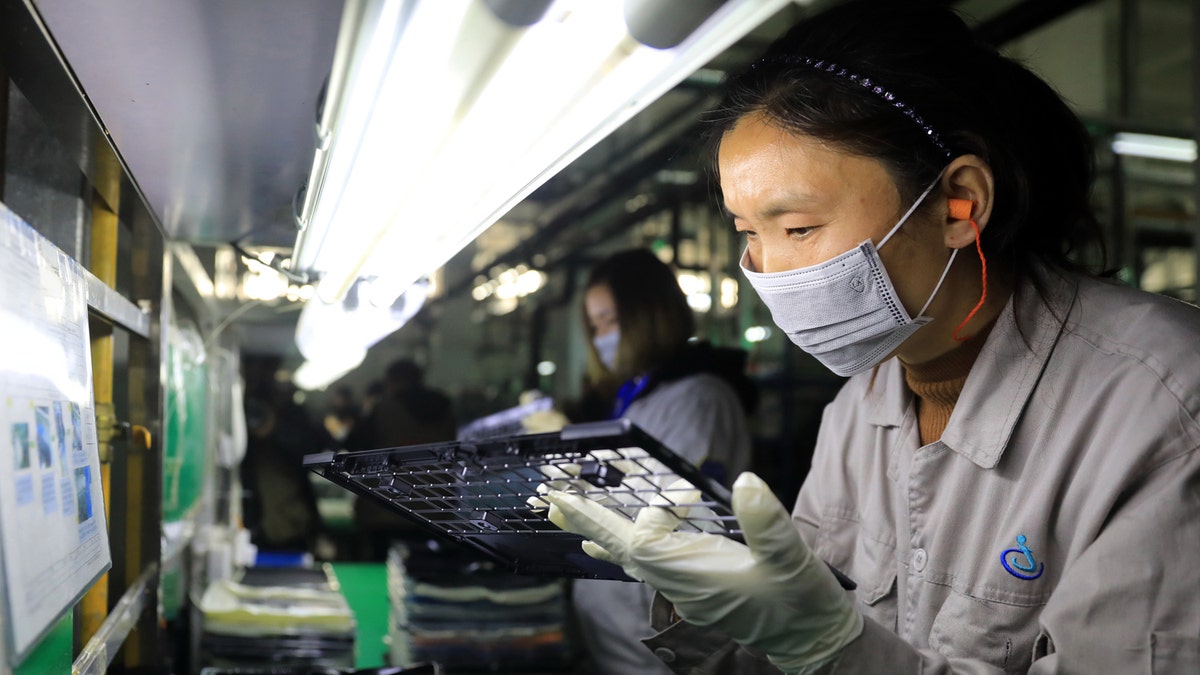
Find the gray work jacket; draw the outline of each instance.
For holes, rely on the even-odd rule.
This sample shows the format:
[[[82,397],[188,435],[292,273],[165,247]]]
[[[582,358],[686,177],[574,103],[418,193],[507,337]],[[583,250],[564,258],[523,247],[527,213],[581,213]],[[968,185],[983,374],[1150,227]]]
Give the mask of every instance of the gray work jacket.
[[[1200,310],[1175,300],[1089,279],[1046,274],[1045,300],[1023,283],[1000,316],[968,378],[941,440],[921,447],[913,398],[897,360],[850,380],[824,414],[812,469],[800,492],[792,519],[816,554],[857,580],[856,605],[866,618],[864,632],[821,673],[1200,673],[1200,354]],[[656,598],[651,621],[661,632],[646,642],[678,673],[778,673],[766,660],[706,629],[670,621],[667,604]]]

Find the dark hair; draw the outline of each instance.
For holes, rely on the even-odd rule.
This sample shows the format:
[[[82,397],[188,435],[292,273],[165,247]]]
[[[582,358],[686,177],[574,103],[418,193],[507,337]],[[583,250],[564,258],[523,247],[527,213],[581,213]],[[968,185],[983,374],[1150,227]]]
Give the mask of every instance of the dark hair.
[[[1034,260],[1062,270],[1085,271],[1077,256],[1093,245],[1103,264],[1103,241],[1089,201],[1095,162],[1087,129],[1054,90],[1035,74],[976,37],[957,14],[937,3],[888,0],[852,0],[798,23],[770,47],[761,60],[727,81],[724,102],[710,115],[713,167],[720,139],[743,117],[757,113],[786,131],[827,141],[855,155],[877,159],[887,167],[904,201],[911,203],[953,157],[972,153],[990,164],[995,179],[995,197],[988,227],[983,232],[981,243],[990,260],[1026,277]]]
[[[614,254],[597,264],[590,272],[586,287],[607,286],[612,293],[617,312],[621,336],[614,375],[623,380],[649,371],[665,362],[679,350],[695,332],[695,318],[671,268],[646,249],[628,249]],[[590,369],[596,375],[599,360],[589,339]],[[584,321],[589,337],[594,334],[585,312]]]
[[[386,386],[395,390],[403,390],[420,387],[424,380],[424,371],[413,359],[402,358],[392,361],[387,367],[385,373]]]
[[[365,389],[364,395],[368,397],[375,397],[377,398],[383,395],[386,391],[386,386],[383,380],[376,379],[371,381]]]

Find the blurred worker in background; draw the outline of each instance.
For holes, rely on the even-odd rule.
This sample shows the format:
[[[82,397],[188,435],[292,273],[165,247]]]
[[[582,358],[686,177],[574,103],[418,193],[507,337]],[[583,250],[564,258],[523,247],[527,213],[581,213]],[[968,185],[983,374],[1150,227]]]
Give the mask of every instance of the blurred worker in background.
[[[321,525],[315,492],[303,464],[303,456],[330,448],[332,440],[294,399],[294,388],[275,378],[282,361],[274,356],[248,356],[243,359],[243,374],[246,388],[245,407],[247,431],[247,450],[241,465],[241,478],[244,489],[243,510],[247,529],[251,532],[252,542],[262,550],[312,552]]]
[[[646,249],[630,249],[613,254],[593,267],[584,290],[583,317],[590,342],[588,372],[590,381],[617,383],[611,418],[627,418],[724,485],[751,465],[750,438],[746,418],[758,406],[757,388],[745,374],[746,353],[740,349],[716,348],[706,341],[692,341],[696,328],[694,316],[671,268]]]
[[[338,444],[344,443],[354,429],[363,413],[355,401],[352,392],[349,387],[341,386],[333,391],[323,421],[324,428]]]
[[[453,440],[458,429],[451,400],[443,393],[426,385],[422,368],[412,359],[397,359],[386,369],[384,394],[346,439],[346,449],[355,450],[394,447]],[[354,509],[354,521],[359,530],[359,557],[371,560],[384,560],[392,540],[417,533],[409,521],[372,500],[356,497]]]
[[[370,415],[376,405],[383,399],[387,392],[387,386],[383,379],[375,379],[370,382],[363,393],[360,406],[360,416],[363,417]]]
[[[608,417],[629,419],[673,451],[724,485],[751,466],[752,448],[746,417],[757,407],[757,387],[744,373],[746,354],[740,350],[715,347],[705,341],[691,341],[696,329],[694,316],[672,270],[647,249],[632,249],[615,253],[595,266],[588,277],[582,310],[589,341],[589,381],[599,391],[615,392]],[[672,672],[639,641],[653,634],[649,622],[652,589],[644,585],[617,581],[578,580],[573,587],[573,604],[595,670],[604,675]]]

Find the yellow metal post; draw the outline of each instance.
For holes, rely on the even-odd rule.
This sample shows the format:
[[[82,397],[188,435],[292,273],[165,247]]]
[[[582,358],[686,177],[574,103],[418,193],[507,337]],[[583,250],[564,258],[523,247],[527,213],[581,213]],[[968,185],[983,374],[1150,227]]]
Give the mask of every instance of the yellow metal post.
[[[97,330],[91,337],[91,353],[100,458],[100,475],[106,519],[111,528],[110,510],[111,466],[113,442],[117,427],[113,402],[113,384],[114,340],[110,326],[101,334]],[[92,206],[92,228],[91,233],[90,270],[98,279],[111,287],[116,286],[118,216],[99,196],[94,196]],[[80,602],[80,644],[85,644],[97,631],[107,616],[109,579],[107,573],[97,581]]]

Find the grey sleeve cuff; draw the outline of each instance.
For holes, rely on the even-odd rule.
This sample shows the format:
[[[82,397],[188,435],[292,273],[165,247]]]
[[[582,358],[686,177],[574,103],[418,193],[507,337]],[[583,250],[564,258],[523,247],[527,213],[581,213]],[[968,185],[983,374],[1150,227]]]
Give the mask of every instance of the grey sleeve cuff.
[[[763,653],[740,645],[717,629],[691,625],[676,618],[670,602],[656,592],[651,607],[651,625],[656,634],[642,641],[675,673],[734,673],[755,675],[778,674],[783,672],[772,664]],[[812,675],[843,675],[885,673],[920,673],[937,664],[923,664],[922,654],[907,642],[869,618],[864,618],[863,632],[830,660],[805,671]]]
[[[675,617],[673,608],[667,600],[656,592],[651,607],[651,627],[656,631],[653,636],[642,641],[673,672],[683,674],[712,674],[737,673],[741,675],[777,675],[783,672],[769,662],[765,654],[740,645],[718,629],[691,625]]]

